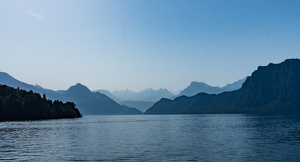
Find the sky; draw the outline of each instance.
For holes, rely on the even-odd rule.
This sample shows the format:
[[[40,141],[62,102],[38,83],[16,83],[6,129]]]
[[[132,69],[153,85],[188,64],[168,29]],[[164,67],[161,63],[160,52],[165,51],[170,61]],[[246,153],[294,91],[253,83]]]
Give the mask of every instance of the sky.
[[[0,0],[0,54],[1,60],[0,71],[5,72],[19,80],[33,85],[37,84],[53,90],[64,90],[77,83],[85,84],[90,90],[103,89],[111,91],[129,89],[135,91],[140,91],[146,88],[166,88],[171,91],[183,90],[193,81],[204,82],[210,85],[221,87],[250,75],[259,66],[265,66],[269,63],[279,63],[289,58],[300,58],[300,0],[175,0],[47,0]]]

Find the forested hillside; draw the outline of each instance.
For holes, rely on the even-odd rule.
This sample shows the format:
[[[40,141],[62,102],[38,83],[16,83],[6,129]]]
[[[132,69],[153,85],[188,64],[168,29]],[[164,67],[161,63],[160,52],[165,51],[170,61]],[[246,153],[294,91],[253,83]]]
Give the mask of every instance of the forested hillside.
[[[69,118],[76,118],[82,116],[79,111],[75,106],[74,102],[68,102],[64,103],[58,100],[54,101],[46,99],[46,95],[41,96],[39,93],[35,93],[32,91],[28,91],[17,88],[18,89],[4,85],[0,85],[0,121],[15,120],[31,120],[46,119]]]

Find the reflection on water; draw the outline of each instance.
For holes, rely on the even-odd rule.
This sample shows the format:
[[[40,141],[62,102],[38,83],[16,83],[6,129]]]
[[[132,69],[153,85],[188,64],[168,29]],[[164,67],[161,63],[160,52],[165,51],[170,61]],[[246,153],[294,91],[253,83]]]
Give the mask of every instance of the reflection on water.
[[[257,116],[235,115],[136,115],[134,116],[88,116],[78,119],[47,120],[39,121],[13,122],[0,122],[0,160],[61,161],[75,161],[77,160],[86,161],[172,161],[170,160],[181,161],[223,161],[227,160],[242,161],[298,161],[300,158],[300,116]]]

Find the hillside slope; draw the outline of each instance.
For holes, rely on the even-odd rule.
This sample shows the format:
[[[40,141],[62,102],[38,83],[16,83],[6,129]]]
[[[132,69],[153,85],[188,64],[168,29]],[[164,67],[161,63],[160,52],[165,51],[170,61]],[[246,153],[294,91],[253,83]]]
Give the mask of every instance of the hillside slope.
[[[261,66],[248,77],[245,82],[239,90],[228,92],[224,92],[220,94],[212,94],[200,93],[191,97],[184,97],[186,96],[179,97],[173,100],[163,99],[156,103],[144,113],[147,114],[173,114],[218,113],[233,113],[256,114],[300,114],[300,59],[288,59],[281,63],[277,64],[270,64],[267,66]]]

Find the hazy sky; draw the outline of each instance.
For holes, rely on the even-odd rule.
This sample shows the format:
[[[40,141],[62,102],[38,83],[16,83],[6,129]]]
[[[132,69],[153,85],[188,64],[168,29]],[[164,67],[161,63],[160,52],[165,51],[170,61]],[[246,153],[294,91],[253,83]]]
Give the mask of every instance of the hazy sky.
[[[188,86],[192,81],[204,82],[214,86],[222,86],[250,75],[260,65],[266,65],[271,62],[278,63],[288,58],[300,58],[300,0],[173,0],[79,0],[50,0],[46,1],[40,0],[33,1],[25,0],[0,0],[0,54],[1,58],[0,71],[6,72],[17,79],[30,84],[38,84],[44,87],[56,90],[65,89],[77,83],[82,83],[92,90],[98,89],[117,90],[128,88],[135,91],[139,91],[145,88],[166,88],[170,90],[181,90]]]

